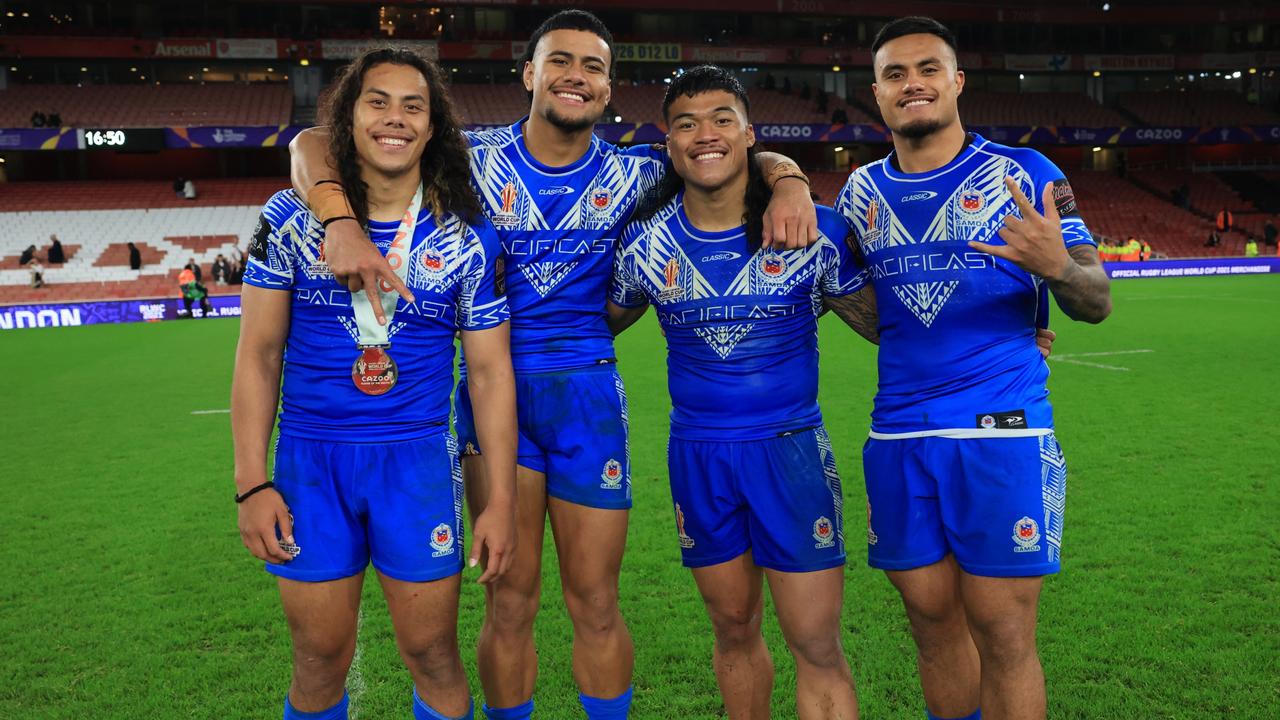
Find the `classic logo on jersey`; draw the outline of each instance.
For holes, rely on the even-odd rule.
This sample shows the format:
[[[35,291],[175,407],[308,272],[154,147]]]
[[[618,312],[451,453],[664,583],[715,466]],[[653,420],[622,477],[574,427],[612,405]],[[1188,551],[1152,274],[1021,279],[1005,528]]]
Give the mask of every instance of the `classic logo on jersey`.
[[[425,270],[432,274],[437,274],[441,272],[445,269],[445,258],[443,254],[434,248],[427,247],[422,254],[422,264]]]
[[[694,539],[689,536],[686,532],[685,525],[685,517],[679,503],[675,503],[675,508],[676,520],[679,542],[682,548],[689,549],[694,547],[695,543]]]
[[[590,193],[590,202],[592,209],[598,212],[604,212],[608,210],[610,206],[612,198],[610,191],[606,188],[597,188]]]
[[[573,189],[567,186],[556,186],[543,188],[538,190],[538,195],[543,196],[549,196],[568,195],[572,193]]]
[[[963,212],[969,214],[976,214],[981,212],[986,205],[986,200],[983,194],[979,191],[971,189],[959,193],[958,198],[959,209]]]
[[[519,266],[521,272],[539,295],[544,297],[568,275],[578,263],[574,262],[549,262],[524,264]]]
[[[952,293],[960,282],[955,280],[923,283],[913,283],[894,286],[893,291],[899,299],[926,327],[930,327]]]
[[[813,538],[817,541],[814,548],[821,549],[830,548],[835,544],[835,530],[832,521],[828,518],[824,516],[820,516],[813,524]]]
[[[454,550],[455,540],[454,534],[452,529],[447,523],[439,523],[432,532],[430,544],[434,551],[432,557],[439,557],[452,554]]]
[[[1014,533],[1012,537],[1016,545],[1013,552],[1034,552],[1039,551],[1040,547],[1038,543],[1041,537],[1037,522],[1026,515],[1014,524]]]
[[[780,279],[787,269],[787,262],[782,256],[774,252],[768,252],[761,256],[760,261],[760,269],[766,279]]]
[[[878,542],[878,536],[874,531],[872,525],[872,510],[870,502],[867,503],[867,529],[868,545],[876,545]]]
[[[602,482],[600,487],[604,489],[616,490],[621,488],[623,476],[622,464],[612,458],[605,463],[602,474]]]
[[[520,225],[520,218],[514,211],[515,204],[519,196],[519,192],[514,182],[508,181],[502,189],[499,195],[502,204],[500,209],[491,216],[490,220],[496,228],[510,229]]]
[[[934,191],[922,191],[903,196],[900,201],[903,203],[926,200],[931,199],[936,197],[938,193]]]
[[[737,259],[741,257],[741,254],[733,251],[723,251],[704,256],[701,259],[702,262],[713,262]]]
[[[658,298],[659,302],[671,302],[679,300],[684,296],[684,289],[678,285],[680,270],[679,264],[676,258],[670,258],[664,268],[664,280],[665,284],[664,289],[659,292]]]
[[[753,322],[739,326],[694,327],[693,331],[714,349],[721,359],[726,359],[732,352],[736,346],[750,331],[754,327]]]

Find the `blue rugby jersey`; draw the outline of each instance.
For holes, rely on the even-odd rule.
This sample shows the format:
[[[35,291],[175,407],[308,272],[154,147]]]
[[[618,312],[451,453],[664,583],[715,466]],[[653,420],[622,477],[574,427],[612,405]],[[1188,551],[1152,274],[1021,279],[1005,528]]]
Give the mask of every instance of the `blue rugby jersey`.
[[[593,136],[589,151],[569,167],[551,168],[535,160],[524,145],[520,121],[508,127],[466,134],[471,144],[472,179],[487,215],[502,241],[508,264],[508,288],[511,311],[511,353],[516,373],[552,372],[588,366],[614,358],[612,338],[606,323],[605,304],[618,237],[642,195],[662,177],[666,162],[665,152],[647,145],[622,149]]]
[[[625,229],[610,292],[612,302],[627,307],[653,304],[667,341],[669,389],[672,401],[671,436],[683,439],[727,441],[761,439],[796,429],[819,425],[817,317],[822,312],[822,298],[848,295],[864,287],[868,278],[846,243],[848,224],[830,208],[818,206],[819,241],[802,250],[750,252],[744,227],[717,233],[695,229],[683,211],[682,194],[647,221],[634,223]]]
[[[437,431],[449,419],[449,399],[453,384],[454,331],[493,328],[508,320],[499,240],[486,221],[470,226],[452,214],[436,219],[424,204],[407,255],[409,266],[405,280],[415,297],[413,305],[400,298],[389,328],[390,353],[399,370],[397,385],[384,395],[370,396],[357,390],[350,375],[357,356],[358,331],[348,289],[338,284],[323,259],[323,228],[292,189],[276,193],[264,207],[251,243],[244,283],[292,293],[289,333],[284,356],[282,409],[279,420],[281,434],[311,439],[350,442],[395,442],[420,438]],[[369,233],[377,248],[385,254],[399,226],[399,222],[370,222]]]
[[[1035,328],[1048,326],[1048,288],[1042,279],[1025,272],[1012,263],[967,247],[968,240],[1004,245],[997,233],[1006,214],[1021,215],[1003,179],[1011,175],[1039,212],[1043,212],[1042,190],[1053,181],[1066,247],[1093,243],[1063,172],[1036,150],[1002,146],[973,135],[964,150],[948,164],[931,172],[910,175],[894,167],[893,156],[855,169],[837,200],[836,209],[853,225],[875,288],[880,321],[879,386],[872,416],[872,433],[971,434],[978,430],[1026,432],[1054,426],[1046,385],[1048,369],[1034,343]]]

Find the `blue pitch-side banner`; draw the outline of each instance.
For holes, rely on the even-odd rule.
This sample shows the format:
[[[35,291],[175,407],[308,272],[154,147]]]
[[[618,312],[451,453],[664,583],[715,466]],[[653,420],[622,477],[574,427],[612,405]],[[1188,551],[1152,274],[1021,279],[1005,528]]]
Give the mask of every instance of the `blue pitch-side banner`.
[[[10,330],[41,327],[52,327],[171,320],[177,319],[181,310],[185,318],[184,302],[177,298],[148,298],[130,300],[44,304],[32,304],[0,306],[0,330]],[[213,312],[209,317],[238,317],[241,313],[239,295],[221,295],[209,297]],[[193,304],[192,314],[198,319],[204,315],[197,304]]]
[[[1103,265],[1109,277],[1118,279],[1131,278],[1186,277],[1269,274],[1280,273],[1280,257],[1256,257],[1250,258],[1234,257],[1232,258],[1198,259],[1175,259],[1138,262],[1107,262]]]
[[[995,142],[1012,145],[1085,145],[1092,146],[1178,144],[1227,144],[1280,143],[1280,125],[1262,125],[1219,127],[1115,127],[993,126],[967,125],[970,129]],[[238,148],[284,146],[306,127],[298,125],[273,126],[164,127],[166,148]],[[848,125],[755,123],[757,138],[772,143],[815,142],[870,143],[890,143],[890,132],[882,125]],[[0,129],[0,150],[78,150],[75,130],[71,128],[54,129]],[[657,143],[665,141],[666,130],[654,123],[630,124],[599,124],[594,131],[601,139],[620,144]],[[495,125],[471,125],[472,130],[499,127]]]

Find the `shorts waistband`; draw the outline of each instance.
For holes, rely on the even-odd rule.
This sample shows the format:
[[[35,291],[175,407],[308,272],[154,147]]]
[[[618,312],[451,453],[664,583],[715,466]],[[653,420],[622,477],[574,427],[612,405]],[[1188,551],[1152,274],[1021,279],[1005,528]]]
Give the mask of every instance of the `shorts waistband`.
[[[1053,428],[1000,429],[953,428],[900,433],[884,433],[872,430],[868,433],[870,438],[880,440],[895,440],[928,437],[943,437],[953,439],[990,439],[1028,437],[1038,437],[1055,433]]]

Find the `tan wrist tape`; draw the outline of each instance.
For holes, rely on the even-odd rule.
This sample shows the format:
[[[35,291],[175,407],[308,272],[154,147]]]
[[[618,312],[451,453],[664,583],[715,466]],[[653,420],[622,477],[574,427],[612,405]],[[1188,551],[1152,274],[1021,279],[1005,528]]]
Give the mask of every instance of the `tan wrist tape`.
[[[323,223],[328,220],[340,217],[355,217],[354,212],[342,186],[334,181],[323,181],[313,186],[308,193],[307,202],[313,214]]]

